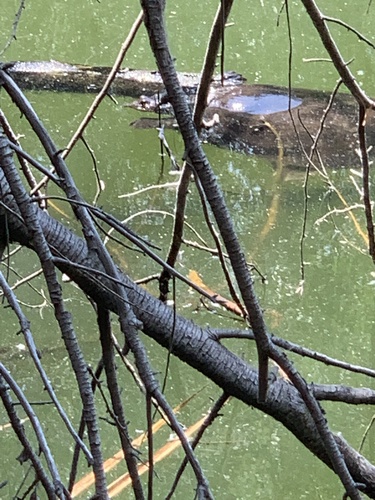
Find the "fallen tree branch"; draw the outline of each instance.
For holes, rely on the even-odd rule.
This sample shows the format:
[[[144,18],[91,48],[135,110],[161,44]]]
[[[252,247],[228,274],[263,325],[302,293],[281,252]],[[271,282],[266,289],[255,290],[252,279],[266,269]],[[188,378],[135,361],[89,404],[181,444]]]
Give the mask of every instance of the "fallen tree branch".
[[[258,400],[258,385],[257,370],[218,342],[209,331],[178,315],[170,308],[133,283],[124,273],[118,273],[120,277],[136,316],[143,323],[142,331],[168,350],[173,337],[172,353],[210,379],[227,393],[268,414],[279,421],[322,461],[331,467],[331,463],[316,427],[299,393],[293,385],[281,379],[270,380],[268,395],[266,401],[261,404]],[[61,271],[67,274],[93,299],[112,311],[118,313],[119,299],[111,290],[111,281],[106,282],[104,276],[100,283],[88,269],[98,270],[105,273],[102,263],[94,253],[90,252],[85,241],[46,213],[37,209],[39,224],[54,256],[58,256],[58,266]],[[1,191],[0,214],[7,214],[10,239],[32,249],[29,232],[19,215],[18,208],[2,170],[0,170],[0,183]],[[364,459],[353,465],[348,459],[347,464],[355,481],[366,485],[365,491],[368,496],[375,499],[375,468]],[[80,265],[72,266],[70,261]]]

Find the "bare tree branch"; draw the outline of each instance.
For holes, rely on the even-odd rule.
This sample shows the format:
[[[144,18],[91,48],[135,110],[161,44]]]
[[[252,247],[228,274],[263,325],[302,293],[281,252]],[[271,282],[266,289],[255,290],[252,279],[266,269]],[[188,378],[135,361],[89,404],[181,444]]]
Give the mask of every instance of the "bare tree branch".
[[[21,18],[22,13],[25,8],[26,0],[20,0],[20,4],[18,9],[15,15],[15,18],[12,26],[12,30],[10,35],[2,50],[0,50],[0,56],[2,56],[10,46],[11,45],[13,41],[17,39],[16,37],[18,28]]]
[[[50,450],[39,420],[26,397],[9,372],[4,365],[0,362],[0,393],[9,416],[12,422],[13,427],[16,431],[18,437],[25,448],[27,457],[30,458],[38,475],[38,479],[42,482],[50,499],[55,499],[56,496],[62,500],[69,500],[69,495],[66,491],[61,481],[57,466]],[[30,420],[37,438],[38,444],[44,455],[49,470],[53,480],[53,486],[47,478],[36,454],[32,449],[25,435],[23,427],[13,408],[13,404],[10,399],[9,394],[7,394],[8,388],[11,388],[21,404],[23,409]]]
[[[193,123],[185,95],[179,83],[172,57],[169,51],[164,24],[162,2],[143,0],[142,4],[145,15],[145,24],[148,31],[151,45],[170,100],[173,106],[178,125],[184,140],[186,158],[197,173],[214,216],[232,265],[247,312],[249,321],[256,337],[259,366],[259,400],[264,402],[267,392],[269,342],[261,308],[255,293],[252,279],[244,255],[233,227],[233,223],[220,188],[211,167],[201,147],[196,129]]]
[[[375,102],[367,96],[361,88],[342,57],[340,52],[327,26],[327,18],[322,14],[314,0],[301,0],[317,31],[322,42],[343,82],[348,88],[359,104],[361,104],[366,108],[375,108]]]

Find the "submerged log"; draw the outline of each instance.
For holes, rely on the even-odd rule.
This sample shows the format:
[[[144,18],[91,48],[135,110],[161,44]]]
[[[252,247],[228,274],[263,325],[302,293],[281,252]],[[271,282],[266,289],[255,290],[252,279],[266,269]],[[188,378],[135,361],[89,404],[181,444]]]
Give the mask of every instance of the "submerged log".
[[[303,89],[293,89],[290,102],[287,88],[272,86],[247,84],[230,74],[223,88],[217,80],[213,82],[205,119],[209,121],[214,117],[219,117],[214,126],[205,129],[202,133],[203,140],[215,145],[247,154],[262,155],[273,158],[282,153],[285,165],[298,167],[305,166],[307,162],[303,149],[308,153],[320,126],[321,120],[330,98],[329,93]],[[19,62],[11,65],[8,71],[22,89],[67,91],[72,92],[98,92],[104,83],[111,69],[107,67],[93,67],[48,61],[50,62]],[[336,97],[326,119],[318,144],[318,151],[326,166],[335,168],[360,166],[357,137],[357,104],[349,94],[340,93]],[[126,69],[119,71],[110,89],[113,94],[139,98],[132,106],[145,111],[160,110],[168,112],[168,104],[159,106],[159,95],[163,90],[162,80],[158,72]],[[192,101],[199,81],[199,75],[191,73],[180,73],[180,82],[188,96]],[[367,119],[367,140],[370,150],[375,142],[374,112],[370,109]],[[156,126],[156,121],[148,119],[135,121],[133,125],[141,128]],[[166,119],[166,126],[172,126],[174,120]],[[316,153],[313,159],[316,163],[318,158]]]

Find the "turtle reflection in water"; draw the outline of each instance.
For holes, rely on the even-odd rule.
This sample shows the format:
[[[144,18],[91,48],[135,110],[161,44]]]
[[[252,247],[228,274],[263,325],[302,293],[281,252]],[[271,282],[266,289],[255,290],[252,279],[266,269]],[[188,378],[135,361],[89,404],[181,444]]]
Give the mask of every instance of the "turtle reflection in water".
[[[215,124],[201,131],[203,141],[238,152],[276,157],[279,151],[277,137],[281,140],[285,166],[304,167],[307,162],[301,148],[301,144],[308,153],[330,99],[330,93],[311,90],[295,89],[290,96],[287,88],[264,85],[249,85],[245,83],[221,87],[216,84],[211,89],[205,114],[205,122]],[[326,166],[334,168],[359,166],[360,162],[357,151],[357,119],[358,113],[357,106],[351,95],[338,93],[325,120],[324,129],[318,141],[319,152]],[[171,114],[171,107],[166,97],[155,96],[143,97],[131,106],[144,111],[155,111]],[[375,142],[375,129],[372,122],[373,112],[370,111],[367,118],[367,141],[369,147]],[[155,126],[154,120],[145,118],[132,123],[135,127],[144,128]],[[191,92],[187,99],[193,104],[195,95]],[[171,126],[173,121],[166,119],[166,126]]]

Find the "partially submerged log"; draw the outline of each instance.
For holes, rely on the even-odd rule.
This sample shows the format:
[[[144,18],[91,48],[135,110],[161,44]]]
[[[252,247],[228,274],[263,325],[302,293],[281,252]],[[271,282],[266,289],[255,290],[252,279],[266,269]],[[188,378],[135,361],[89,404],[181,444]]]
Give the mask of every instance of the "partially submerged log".
[[[306,153],[308,154],[320,127],[321,121],[330,99],[329,93],[303,89],[294,89],[289,99],[288,89],[274,86],[245,84],[241,79],[230,75],[223,88],[218,80],[213,81],[205,118],[210,121],[214,117],[219,117],[214,126],[203,130],[202,138],[209,143],[247,154],[263,155],[272,158],[282,155],[285,165],[299,167],[307,165]],[[111,69],[107,67],[93,67],[48,61],[50,62],[18,62],[11,66],[8,71],[22,89],[51,90],[75,92],[98,92],[103,85]],[[318,151],[324,163],[329,167],[336,168],[361,166],[357,150],[357,117],[358,113],[356,103],[350,95],[341,93],[336,96],[324,124],[318,143]],[[163,91],[163,82],[158,72],[126,69],[118,72],[111,87],[111,92],[118,95],[140,98],[133,106],[146,111],[158,110],[167,111],[169,106],[159,106],[159,96]],[[181,73],[179,79],[190,100],[194,96],[199,80],[199,74]],[[367,140],[370,150],[375,142],[375,129],[372,109],[367,116]],[[133,123],[134,126],[143,128],[156,126],[156,121],[142,119]],[[173,126],[173,120],[165,120],[166,126]],[[318,156],[316,152],[312,161],[318,162]]]
[[[22,90],[40,90],[61,91],[83,93],[96,93],[100,91],[111,71],[111,67],[76,65],[54,61],[34,61],[29,62],[17,62],[9,66],[8,71]],[[111,93],[129,97],[138,98],[142,95],[151,95],[161,92],[164,88],[161,76],[157,71],[152,71],[124,69],[118,72],[111,87]],[[196,88],[199,82],[199,75],[192,73],[180,73],[180,83],[186,90]]]

